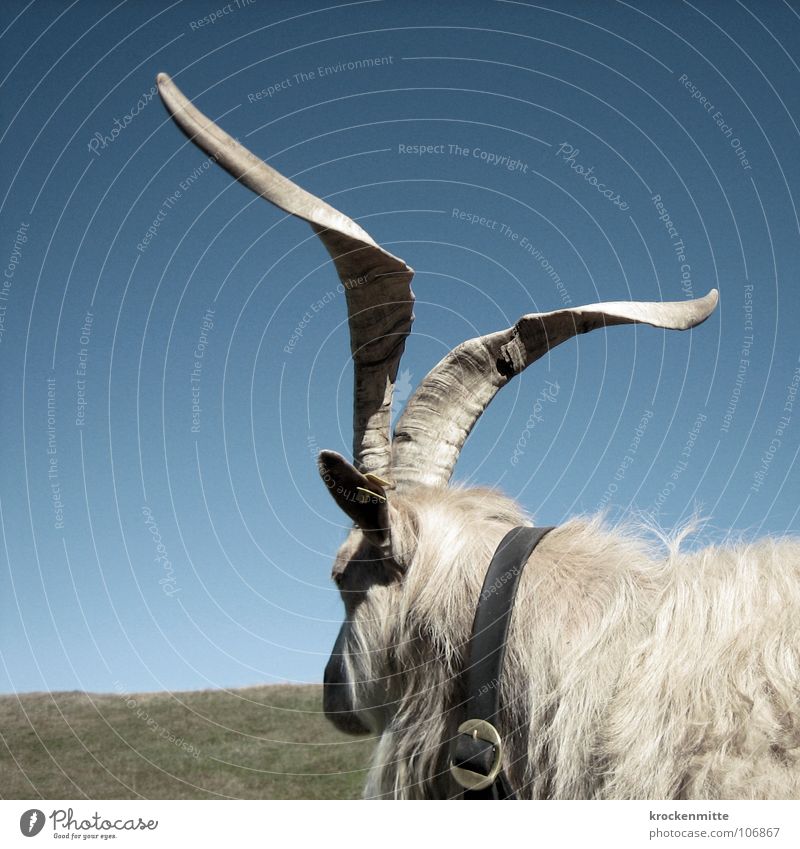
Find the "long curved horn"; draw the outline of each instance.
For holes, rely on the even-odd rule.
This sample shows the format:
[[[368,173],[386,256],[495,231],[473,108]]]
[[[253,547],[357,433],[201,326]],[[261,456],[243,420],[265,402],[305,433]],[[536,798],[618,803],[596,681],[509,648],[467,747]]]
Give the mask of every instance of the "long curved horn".
[[[285,211],[309,222],[332,257],[345,290],[354,368],[354,424],[353,451],[355,464],[362,471],[384,476],[389,474],[391,458],[390,425],[392,395],[400,359],[413,319],[413,296],[410,285],[414,272],[406,263],[382,248],[356,223],[317,197],[294,184],[241,145],[195,108],[165,73],[156,76],[160,96],[170,114],[187,137],[212,157],[235,178],[253,191]]]
[[[713,288],[705,297],[688,301],[659,303],[635,302],[611,302],[524,316],[511,328],[466,341],[451,351],[427,375],[412,396],[396,425],[394,434],[392,477],[399,487],[417,485],[445,486],[449,480],[461,450],[472,428],[500,388],[549,350],[574,336],[602,327],[621,324],[640,323],[668,329],[685,330],[700,324],[712,313],[718,302],[718,292]]]

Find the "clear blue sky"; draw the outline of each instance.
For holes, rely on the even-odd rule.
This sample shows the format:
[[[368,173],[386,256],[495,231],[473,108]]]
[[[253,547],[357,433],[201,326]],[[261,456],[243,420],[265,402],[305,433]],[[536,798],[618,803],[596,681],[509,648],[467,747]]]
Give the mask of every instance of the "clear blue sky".
[[[326,252],[310,231],[236,184],[183,138],[152,93],[156,72],[167,71],[198,106],[275,167],[346,212],[415,268],[416,320],[404,362],[405,384],[415,384],[449,348],[466,337],[508,326],[523,313],[613,299],[676,300],[720,288],[720,310],[692,334],[620,327],[566,343],[508,387],[482,418],[462,455],[455,479],[500,486],[548,525],[606,505],[612,517],[642,512],[672,529],[696,509],[710,518],[707,535],[797,532],[800,405],[792,403],[797,386],[800,248],[798,151],[800,22],[796,7],[777,2],[550,2],[547,7],[520,2],[233,2],[217,10],[211,2],[6,2],[2,12],[2,225],[0,229],[0,429],[2,433],[0,584],[0,691],[198,688],[319,679],[343,612],[328,571],[346,524],[315,474],[317,448],[351,452],[351,375],[343,298]],[[589,169],[614,197],[605,197],[581,171]],[[405,151],[414,144],[435,146],[424,156]]]

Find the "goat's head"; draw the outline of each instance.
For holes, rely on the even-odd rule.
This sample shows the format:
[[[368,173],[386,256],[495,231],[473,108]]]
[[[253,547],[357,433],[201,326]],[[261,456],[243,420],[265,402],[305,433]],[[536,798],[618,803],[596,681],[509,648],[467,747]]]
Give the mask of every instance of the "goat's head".
[[[471,339],[456,347],[425,377],[408,402],[391,437],[390,422],[393,390],[403,349],[413,321],[412,268],[379,246],[358,224],[276,172],[199,112],[165,74],[158,76],[159,91],[167,109],[186,135],[242,183],[285,211],[309,222],[331,255],[345,290],[354,367],[354,463],[332,452],[321,452],[318,463],[323,482],[355,526],[337,556],[332,576],[342,592],[346,616],[325,672],[325,711],[338,727],[355,733],[383,729],[403,688],[404,671],[395,651],[392,623],[410,611],[408,586],[425,532],[417,502],[448,501],[445,490],[465,441],[475,423],[501,387],[551,349],[575,335],[611,325],[644,323],[655,327],[684,330],[703,322],[717,305],[716,289],[702,298],[669,303],[610,302],[523,316],[510,328]],[[435,566],[436,548],[426,545],[425,560]],[[457,546],[458,541],[441,536],[440,546]],[[495,513],[514,513],[504,500]]]

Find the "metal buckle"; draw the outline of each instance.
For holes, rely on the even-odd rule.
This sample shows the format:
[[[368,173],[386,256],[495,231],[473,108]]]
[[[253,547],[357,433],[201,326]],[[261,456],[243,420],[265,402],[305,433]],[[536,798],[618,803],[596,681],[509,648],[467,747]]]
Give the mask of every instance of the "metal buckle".
[[[492,785],[500,772],[502,756],[502,743],[498,730],[490,723],[481,719],[468,719],[459,726],[457,733],[471,735],[475,740],[479,739],[491,743],[494,747],[494,756],[492,766],[487,775],[457,766],[451,762],[450,771],[455,781],[463,788],[467,790],[480,790]]]

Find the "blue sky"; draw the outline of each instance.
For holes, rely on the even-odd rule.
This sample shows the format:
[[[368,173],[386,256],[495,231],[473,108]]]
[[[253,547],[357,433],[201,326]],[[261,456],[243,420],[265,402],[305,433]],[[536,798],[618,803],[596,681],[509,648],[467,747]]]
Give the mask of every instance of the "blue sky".
[[[507,387],[484,415],[462,453],[455,480],[498,486],[548,525],[605,507],[613,518],[643,514],[672,529],[696,511],[709,519],[704,538],[798,531],[798,286],[800,247],[798,145],[800,15],[786,3],[389,2],[233,2],[221,8],[202,2],[9,2],[2,10],[3,199],[0,214],[0,419],[4,449],[0,486],[0,691],[176,689],[319,680],[343,612],[328,570],[346,524],[316,476],[314,457],[320,447],[351,453],[351,375],[344,303],[329,258],[306,224],[289,218],[236,183],[183,138],[153,94],[156,72],[167,70],[196,105],[272,165],[356,219],[381,243],[415,268],[416,320],[402,366],[404,395],[450,348],[467,337],[508,326],[522,314],[611,299],[678,300],[720,289],[720,309],[691,334],[621,327],[567,342]]]

